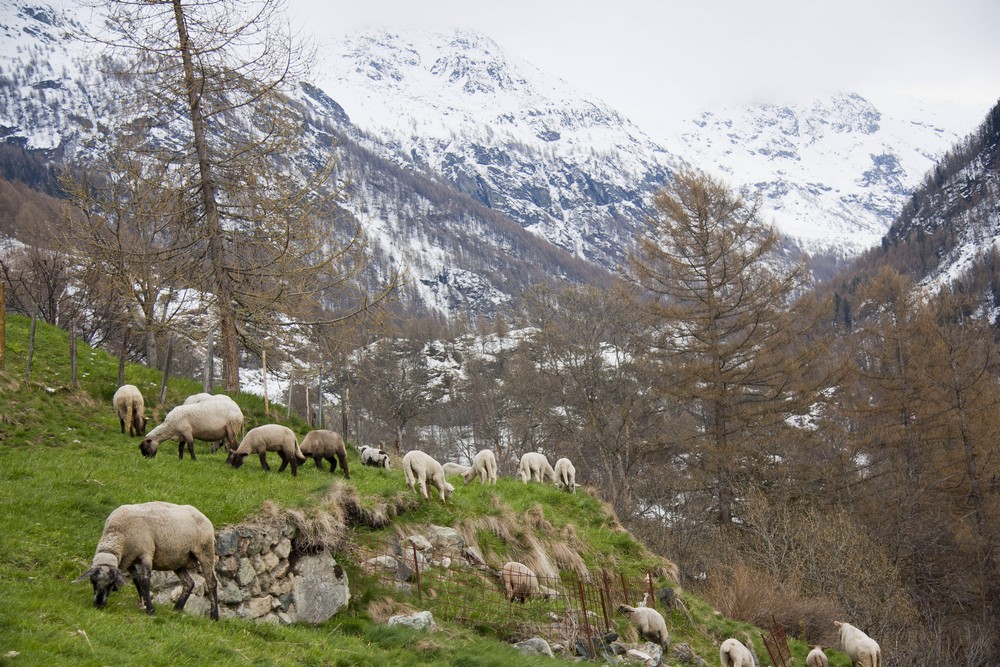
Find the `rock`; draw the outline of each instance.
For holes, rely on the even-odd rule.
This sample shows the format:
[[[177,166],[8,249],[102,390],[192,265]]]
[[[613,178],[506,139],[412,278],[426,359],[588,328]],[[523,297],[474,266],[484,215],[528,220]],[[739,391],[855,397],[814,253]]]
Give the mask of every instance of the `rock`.
[[[635,648],[629,650],[624,654],[627,662],[638,662],[644,664],[652,659],[653,657]]]
[[[290,539],[286,537],[282,537],[275,548],[273,553],[282,559],[287,559],[291,551],[292,544]]]
[[[292,591],[295,613],[295,620],[315,624],[326,621],[346,606],[350,598],[350,592],[346,573],[329,553],[313,556],[302,556],[293,568],[294,582]]]
[[[433,548],[431,542],[427,540],[424,536],[418,534],[409,536],[403,540],[403,544],[404,550],[411,551],[414,546],[419,551],[426,551]]]
[[[244,592],[234,581],[226,579],[220,579],[218,587],[218,596],[220,604],[231,605],[238,604],[249,598],[249,593]]]
[[[537,655],[544,655],[550,657],[555,657],[547,641],[541,638],[536,637],[514,644],[514,648],[524,655],[528,656]]]
[[[221,559],[225,556],[235,555],[239,546],[239,536],[237,531],[227,531],[216,535],[215,546],[217,556]]]
[[[386,623],[390,626],[401,626],[416,630],[432,632],[437,629],[430,611],[422,611],[409,615],[399,615],[390,617]]]
[[[398,563],[394,557],[386,555],[370,558],[366,562],[367,569],[380,570],[385,573],[395,575],[399,567]]]
[[[237,612],[240,617],[254,619],[261,618],[270,612],[272,608],[272,599],[269,595],[265,597],[260,597],[252,598],[239,608]]]
[[[435,550],[439,550],[447,552],[461,553],[466,546],[464,540],[458,532],[454,528],[439,526],[430,526],[427,530],[427,537]]]
[[[241,587],[247,587],[254,578],[256,578],[256,572],[249,558],[241,558],[236,576],[236,580]]]
[[[469,546],[464,549],[462,553],[470,564],[477,567],[486,567],[486,563],[480,552],[474,547]]]

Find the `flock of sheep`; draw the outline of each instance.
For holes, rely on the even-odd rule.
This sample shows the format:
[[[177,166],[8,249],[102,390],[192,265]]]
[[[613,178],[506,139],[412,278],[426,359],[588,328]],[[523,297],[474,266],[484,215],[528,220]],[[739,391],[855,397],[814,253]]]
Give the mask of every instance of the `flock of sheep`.
[[[210,618],[219,619],[215,573],[214,526],[201,512],[192,506],[152,502],[121,506],[109,515],[90,568],[75,581],[90,580],[94,588],[94,606],[104,607],[109,593],[125,585],[123,572],[128,571],[139,594],[139,607],[154,614],[150,590],[151,570],[174,570],[184,587],[174,609],[182,610],[195,584],[188,572],[200,567],[211,603]],[[162,441],[175,440],[179,443],[179,457],[183,459],[185,446],[194,461],[194,439],[211,442],[213,454],[223,444],[227,449],[227,462],[238,469],[249,455],[258,454],[263,470],[269,470],[265,453],[276,452],[281,459],[280,473],[289,465],[294,476],[300,464],[313,456],[318,469],[326,458],[333,473],[339,463],[346,479],[350,478],[344,441],[338,433],[322,429],[310,431],[299,444],[293,430],[276,423],[252,428],[237,442],[245,421],[239,406],[228,396],[203,393],[188,397],[183,404],[172,409],[161,423],[144,436],[139,449],[146,458],[154,457]],[[484,484],[495,484],[498,476],[497,460],[491,450],[478,451],[470,466],[449,462],[442,464],[426,453],[415,449],[403,455],[402,465],[408,488],[429,500],[428,485],[435,488],[442,503],[456,490],[445,476],[460,474],[466,484],[478,479]],[[527,452],[519,460],[519,474],[522,482],[550,482],[571,493],[576,491],[575,469],[569,458],[560,458],[553,467],[543,453]],[[539,585],[537,576],[523,563],[509,561],[499,571],[506,596],[511,602],[552,596],[557,592]],[[141,392],[133,385],[123,385],[114,394],[113,405],[124,435],[127,426],[130,437],[144,435],[147,423]],[[882,667],[879,644],[853,625],[837,622],[842,647],[856,667]],[[621,604],[618,609],[643,636],[666,648],[670,640],[663,615],[642,602],[637,607]],[[746,640],[727,638],[720,647],[721,667],[752,667],[759,664],[748,635]],[[362,465],[392,469],[390,456],[381,448],[361,446],[357,449]],[[828,658],[818,645],[807,656],[807,667],[829,667]]]

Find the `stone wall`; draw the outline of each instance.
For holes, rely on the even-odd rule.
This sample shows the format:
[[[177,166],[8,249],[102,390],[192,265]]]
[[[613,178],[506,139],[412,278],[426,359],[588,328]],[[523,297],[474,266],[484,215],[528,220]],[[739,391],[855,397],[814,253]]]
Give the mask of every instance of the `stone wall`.
[[[237,617],[283,624],[299,622],[317,624],[326,621],[347,605],[350,595],[347,575],[329,552],[303,553],[296,549],[297,528],[291,521],[264,526],[253,525],[228,527],[216,533],[217,574],[220,617]],[[155,572],[152,585],[155,605],[172,604],[181,593],[181,581],[171,572]],[[204,578],[194,573],[196,586],[184,609],[189,613],[207,615],[210,605],[204,597]]]

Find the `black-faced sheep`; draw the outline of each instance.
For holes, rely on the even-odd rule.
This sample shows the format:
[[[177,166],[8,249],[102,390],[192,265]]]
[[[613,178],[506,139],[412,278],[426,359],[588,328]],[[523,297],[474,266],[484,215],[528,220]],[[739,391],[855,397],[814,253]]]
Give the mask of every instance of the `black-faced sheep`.
[[[665,649],[669,644],[669,636],[663,616],[653,608],[643,606],[635,607],[625,604],[620,604],[618,609],[638,631],[645,638],[656,643]]]
[[[453,475],[464,475],[472,468],[453,462],[447,462],[441,465],[446,476]]]
[[[237,448],[227,456],[227,463],[238,469],[244,462],[246,457],[251,454],[258,454],[263,471],[271,470],[266,460],[267,451],[277,452],[282,462],[277,472],[282,472],[291,463],[291,475],[296,476],[299,463],[308,460],[299,447],[295,433],[288,427],[278,424],[266,424],[254,428],[247,432]]]
[[[424,452],[417,450],[413,450],[404,455],[402,464],[408,487],[415,491],[415,483],[419,484],[419,491],[425,500],[429,498],[427,488],[428,483],[438,489],[441,501],[445,503],[450,494],[454,491],[454,487],[446,481],[442,466],[435,459]]]
[[[156,570],[172,570],[183,583],[182,593],[174,605],[175,610],[183,609],[194,587],[194,581],[189,572],[200,566],[211,604],[210,617],[217,620],[219,616],[215,570],[215,538],[214,527],[207,517],[194,507],[163,502],[150,502],[141,504],[119,506],[108,516],[90,568],[73,583],[90,578],[93,587],[95,607],[104,607],[110,593],[125,585],[123,570],[130,574],[138,592],[140,605],[150,614],[154,613],[150,585],[151,571]]]
[[[508,562],[503,565],[500,573],[506,596],[509,601],[518,601],[523,603],[530,598],[537,598],[542,596],[537,577],[533,571],[525,565],[519,562]]]
[[[229,444],[229,449],[235,448],[239,439],[242,435],[243,423],[243,416],[238,404],[232,398],[225,394],[213,394],[201,392],[190,396],[185,399],[183,405],[191,405],[201,403],[207,401],[222,401],[228,404],[234,416],[234,420],[238,417],[238,425],[235,425],[235,430],[237,434],[237,438]],[[212,443],[211,452],[214,453],[226,443],[225,439]]]
[[[746,634],[743,642],[735,638],[729,638],[724,641],[720,647],[720,659],[722,667],[754,667],[760,664],[756,656],[750,636]]]
[[[882,663],[881,652],[878,643],[858,628],[848,623],[835,621],[835,625],[839,628],[839,635],[843,651],[851,658],[854,667],[881,667]]]
[[[808,655],[807,654],[806,663],[807,667],[829,667],[829,661],[821,646],[814,646]]]
[[[214,443],[221,440],[228,442],[230,448],[235,448],[237,441],[237,434],[242,427],[243,415],[235,402],[229,403],[222,401],[206,401],[197,404],[176,406],[166,416],[163,422],[150,431],[140,444],[140,450],[145,457],[150,458],[155,457],[160,444],[167,440],[177,440],[179,444],[179,455],[182,460],[186,444],[191,458],[195,461],[194,443],[195,439]]]
[[[521,478],[524,483],[531,481],[545,482],[546,481],[555,482],[555,473],[546,456],[536,452],[528,452],[521,456],[519,468]]]
[[[497,463],[494,453],[488,449],[478,451],[474,458],[472,467],[463,473],[464,484],[469,483],[478,477],[481,483],[497,484]]]
[[[362,446],[359,451],[362,464],[366,466],[374,467],[378,467],[386,469],[391,469],[391,462],[388,453],[381,449],[366,446]]]
[[[313,457],[317,468],[322,470],[321,460],[325,459],[330,465],[331,474],[336,470],[338,461],[346,479],[350,478],[345,444],[342,438],[338,433],[324,429],[318,429],[308,432],[300,444],[300,450],[307,457]]]
[[[125,433],[126,424],[128,424],[128,436],[139,436],[144,434],[148,420],[144,413],[144,401],[141,393],[135,385],[125,384],[117,389],[113,398],[113,406],[121,426],[121,433]]]
[[[554,469],[554,473],[557,486],[571,493],[575,493],[577,486],[575,479],[575,468],[570,460],[564,457],[557,460]]]

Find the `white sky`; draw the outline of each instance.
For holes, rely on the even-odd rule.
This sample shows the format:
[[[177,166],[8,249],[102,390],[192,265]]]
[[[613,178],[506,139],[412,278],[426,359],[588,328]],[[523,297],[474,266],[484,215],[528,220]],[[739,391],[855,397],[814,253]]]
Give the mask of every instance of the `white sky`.
[[[423,30],[472,29],[492,37],[504,50],[568,81],[587,95],[604,100],[658,140],[670,136],[679,121],[702,110],[762,101],[791,102],[836,92],[858,92],[889,111],[907,94],[934,102],[955,103],[952,130],[963,133],[976,128],[1000,96],[1000,0],[347,0],[289,0],[292,22],[304,22],[312,32],[337,34],[373,28],[403,31],[414,26]]]

